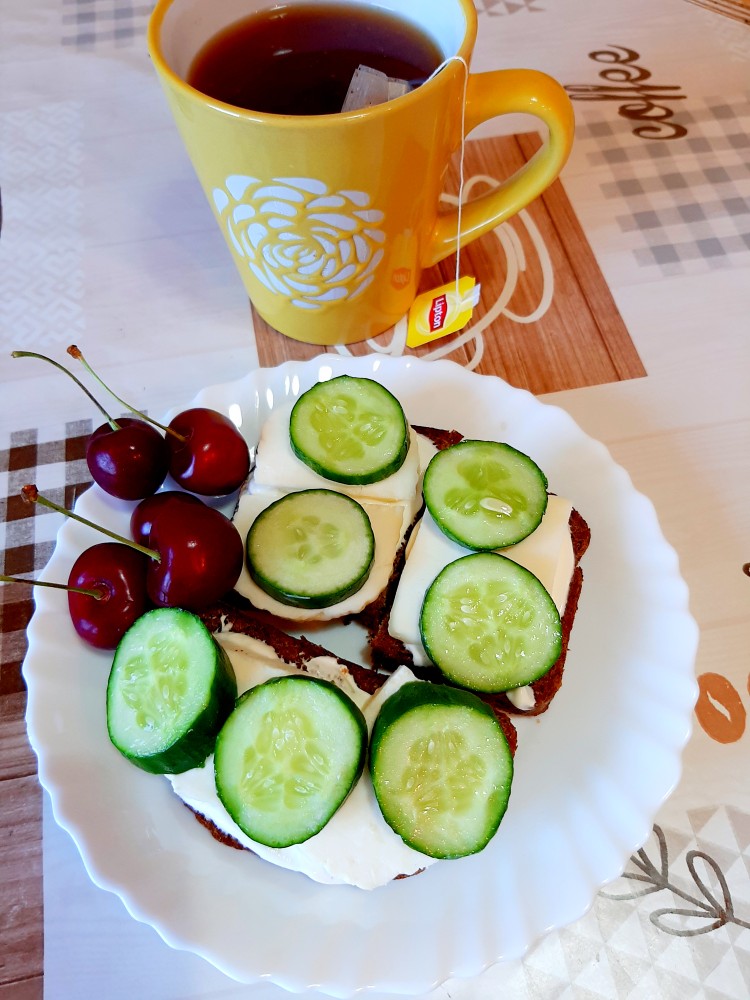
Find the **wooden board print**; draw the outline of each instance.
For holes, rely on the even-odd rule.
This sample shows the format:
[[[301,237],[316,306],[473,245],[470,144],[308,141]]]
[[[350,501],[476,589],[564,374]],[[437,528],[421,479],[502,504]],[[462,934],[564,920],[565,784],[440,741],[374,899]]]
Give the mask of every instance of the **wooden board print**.
[[[646,373],[560,180],[556,182],[524,212],[462,250],[461,273],[474,275],[482,286],[481,300],[467,329],[415,350],[404,348],[402,324],[375,339],[379,346],[391,345],[390,354],[414,354],[427,357],[446,356],[481,373],[498,375],[510,383],[538,394],[640,377]],[[464,170],[467,196],[475,197],[487,187],[517,170],[538,148],[539,138],[532,133],[468,142]],[[323,349],[284,338],[269,326],[252,310],[260,364],[267,367],[293,359],[316,357]],[[455,256],[424,272],[420,287],[423,292],[455,278]],[[358,356],[371,352],[370,342],[349,347],[347,351]],[[448,189],[458,191],[458,165],[454,162]],[[329,347],[324,350],[335,352],[341,348]]]

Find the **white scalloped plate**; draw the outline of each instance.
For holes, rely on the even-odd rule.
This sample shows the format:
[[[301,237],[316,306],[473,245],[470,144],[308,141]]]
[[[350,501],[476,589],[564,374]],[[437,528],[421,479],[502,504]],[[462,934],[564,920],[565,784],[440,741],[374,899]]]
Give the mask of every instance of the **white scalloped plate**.
[[[412,422],[458,429],[467,435],[505,440],[533,456],[547,473],[552,490],[571,498],[590,524],[593,540],[584,560],[585,581],[562,690],[540,720],[521,720],[514,786],[509,811],[495,839],[479,856],[438,864],[423,874],[368,893],[348,887],[325,887],[215,843],[171,792],[167,781],[134,768],[111,747],[106,734],[104,700],[109,658],[82,645],[69,623],[64,595],[39,587],[24,672],[28,687],[28,730],[57,822],[73,836],[93,882],[119,895],[134,918],[152,925],[171,946],[197,953],[238,981],[266,979],[297,993],[317,988],[339,998],[364,990],[417,995],[452,977],[473,976],[494,962],[520,957],[539,937],[584,915],[600,886],[619,875],[631,854],[647,839],[654,816],[679,779],[681,752],[689,736],[696,689],[693,671],[697,634],[675,553],[663,539],[652,504],[635,490],[626,472],[564,412],[493,377],[479,376],[447,361],[429,362],[376,356],[350,359],[329,356],[257,371],[236,382],[203,390],[197,401],[240,417],[249,441],[270,409],[334,372],[376,377],[397,395]],[[70,520],[62,527],[45,578],[63,580],[80,549],[101,537]],[[83,495],[77,508],[91,518],[126,531],[130,505],[112,500],[95,488]]]

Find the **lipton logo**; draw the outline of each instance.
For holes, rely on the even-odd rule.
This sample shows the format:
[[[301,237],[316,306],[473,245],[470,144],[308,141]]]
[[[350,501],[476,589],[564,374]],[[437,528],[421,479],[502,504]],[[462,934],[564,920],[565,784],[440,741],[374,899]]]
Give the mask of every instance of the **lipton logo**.
[[[394,288],[402,289],[406,287],[411,277],[411,269],[405,267],[401,267],[394,270],[391,275],[391,282]]]
[[[434,299],[430,308],[429,315],[429,327],[432,332],[438,331],[444,326],[447,314],[447,298],[444,293]]]

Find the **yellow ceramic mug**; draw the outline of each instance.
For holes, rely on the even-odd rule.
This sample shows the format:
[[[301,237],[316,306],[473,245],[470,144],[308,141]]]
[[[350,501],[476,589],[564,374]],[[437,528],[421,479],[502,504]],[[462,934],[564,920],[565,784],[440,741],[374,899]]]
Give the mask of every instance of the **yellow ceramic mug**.
[[[416,294],[422,270],[456,251],[457,212],[440,213],[438,205],[447,166],[466,133],[487,119],[509,113],[532,113],[548,127],[548,138],[533,159],[498,188],[463,207],[460,243],[465,245],[519,211],[554,181],[568,157],[574,128],[572,108],[563,88],[544,73],[513,68],[467,76],[463,63],[454,58],[423,85],[396,100],[354,112],[306,117],[264,114],[242,110],[207,97],[185,83],[193,59],[205,43],[225,27],[272,4],[272,0],[158,0],[149,24],[149,49],[184,142],[255,308],[271,326],[294,339],[320,345],[357,342],[389,328],[406,313]],[[378,6],[413,22],[435,41],[446,60],[457,55],[469,65],[478,24],[472,0],[378,0]],[[348,3],[367,4],[369,0],[340,0],[344,17]],[[284,0],[287,5],[311,0]]]

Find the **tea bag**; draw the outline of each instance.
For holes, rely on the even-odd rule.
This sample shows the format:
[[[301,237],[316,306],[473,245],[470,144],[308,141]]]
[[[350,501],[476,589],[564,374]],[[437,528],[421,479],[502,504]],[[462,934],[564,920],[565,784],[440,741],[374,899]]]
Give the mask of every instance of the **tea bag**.
[[[352,111],[386,102],[409,92],[412,86],[406,81],[390,78],[383,72],[364,65],[359,65],[351,80],[345,100],[342,107],[342,112]]]

